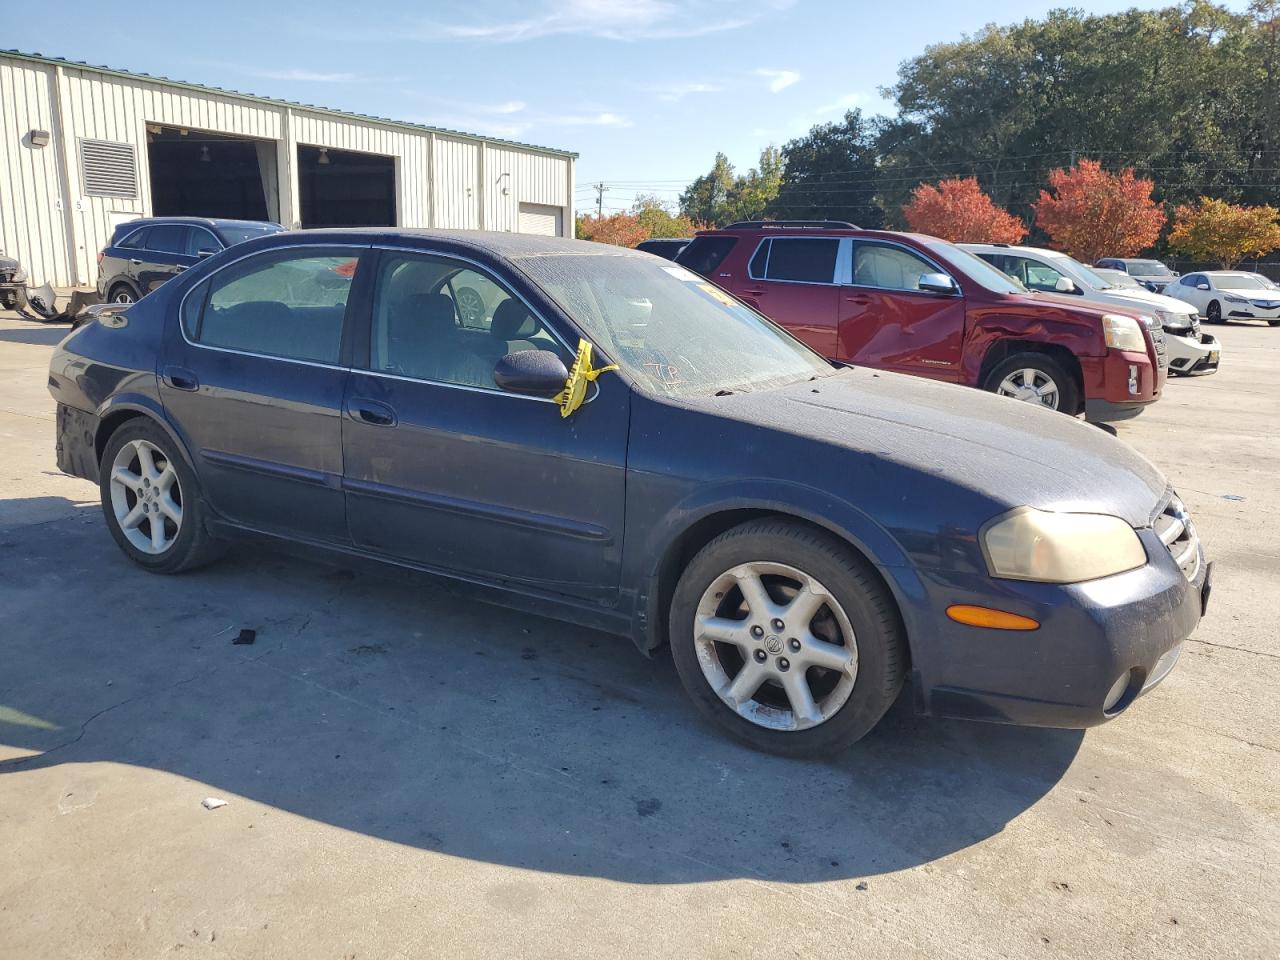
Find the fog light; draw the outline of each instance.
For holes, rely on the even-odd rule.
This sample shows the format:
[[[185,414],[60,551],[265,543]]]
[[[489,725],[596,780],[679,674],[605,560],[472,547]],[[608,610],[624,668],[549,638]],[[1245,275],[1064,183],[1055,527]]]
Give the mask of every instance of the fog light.
[[[1103,705],[1103,712],[1110,714],[1123,699],[1131,686],[1132,678],[1132,671],[1125,671],[1115,682],[1105,698]]]
[[[1129,369],[1128,390],[1131,395],[1137,395],[1139,391],[1138,382],[1138,367],[1134,364],[1130,364]]]

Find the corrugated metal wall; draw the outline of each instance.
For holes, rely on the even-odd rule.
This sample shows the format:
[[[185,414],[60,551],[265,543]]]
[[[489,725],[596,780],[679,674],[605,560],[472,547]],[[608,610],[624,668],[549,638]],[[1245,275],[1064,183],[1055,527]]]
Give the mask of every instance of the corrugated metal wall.
[[[298,222],[297,145],[302,144],[377,154],[396,158],[397,218],[399,226],[465,229],[518,230],[520,201],[563,207],[566,233],[573,229],[573,159],[566,156],[339,115],[97,71],[0,55],[0,246],[25,264],[34,280],[60,286],[96,283],[96,257],[118,221],[152,213],[146,145],[148,123],[257,139],[277,144],[280,218],[288,226]],[[77,145],[81,137],[134,145],[138,167],[139,193],[136,199],[85,196]],[[32,129],[50,130],[54,142],[37,149],[24,140]]]

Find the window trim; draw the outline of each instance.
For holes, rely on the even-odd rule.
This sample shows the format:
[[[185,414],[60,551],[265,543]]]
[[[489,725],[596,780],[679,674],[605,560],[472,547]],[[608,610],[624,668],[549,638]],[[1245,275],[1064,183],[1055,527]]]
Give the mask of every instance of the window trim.
[[[510,284],[493,278],[487,265],[463,255],[432,248],[406,247],[387,245],[373,245],[372,249],[379,252],[379,275],[382,254],[389,252],[396,254],[433,257],[466,264],[522,304],[543,326],[571,357],[578,352],[568,345],[559,331],[547,319],[544,313],[537,309],[518,293],[510,289]],[[373,306],[376,302],[377,286],[380,276],[375,276],[369,292],[368,324],[365,331],[368,341],[368,358],[363,366],[351,365],[352,372],[405,382],[444,387],[491,395],[498,395],[557,405],[554,399],[516,393],[499,389],[473,386],[445,381],[375,370],[371,368],[373,325]],[[600,389],[598,382],[591,382],[583,405],[595,399]],[[598,350],[598,345],[579,333],[580,338],[592,343],[593,350]]]
[[[754,249],[747,261],[748,278],[754,281],[768,283],[777,283],[810,286],[832,286],[837,287],[842,285],[837,279],[841,274],[842,262],[847,259],[846,252],[849,248],[850,238],[824,235],[814,236],[785,236],[771,236],[763,237]],[[789,280],[769,277],[768,273],[772,255],[772,243],[775,240],[819,241],[837,241],[837,255],[833,268],[831,281]],[[758,277],[751,272],[751,265],[761,246],[766,243],[770,244],[765,263],[765,277]]]
[[[147,223],[133,229],[116,243],[111,245],[119,249],[135,249],[146,250],[146,247],[126,247],[125,244],[134,237],[153,226],[153,223]]]
[[[300,358],[268,354],[208,344],[192,340],[188,335],[182,320],[187,299],[199,288],[206,283],[210,284],[206,294],[211,290],[211,279],[223,271],[248,259],[288,250],[347,248],[356,251],[357,262],[370,250],[372,246],[354,246],[338,243],[306,243],[285,245],[247,253],[221,265],[206,276],[200,278],[185,291],[179,301],[176,320],[181,337],[187,345],[199,349],[289,363],[331,370],[352,370],[352,364],[330,363]],[[349,298],[340,336],[340,357],[346,337],[346,329],[351,303]],[[202,306],[198,329],[203,326],[203,310]],[[353,280],[353,294],[357,291]]]
[[[891,246],[905,251],[916,256],[934,268],[936,272],[944,274],[950,278],[957,291],[949,296],[918,289],[905,289],[894,287],[887,287],[853,282],[854,257],[852,247],[849,263],[849,282],[840,285],[863,289],[882,290],[900,294],[912,294],[936,298],[946,296],[962,299],[964,295],[963,288],[955,276],[955,271],[943,268],[933,259],[916,248],[895,241],[878,238],[857,238],[856,242],[870,245]],[[851,237],[850,244],[855,241]],[[998,269],[992,264],[993,269]]]

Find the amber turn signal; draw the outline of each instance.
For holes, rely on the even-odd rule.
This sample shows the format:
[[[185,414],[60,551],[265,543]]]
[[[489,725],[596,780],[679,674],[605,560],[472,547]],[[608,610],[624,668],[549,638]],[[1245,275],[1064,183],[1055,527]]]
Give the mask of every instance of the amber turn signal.
[[[946,611],[948,617],[957,622],[972,626],[1006,630],[1023,631],[1037,630],[1040,625],[1036,620],[1008,612],[980,606],[958,604],[949,606]]]

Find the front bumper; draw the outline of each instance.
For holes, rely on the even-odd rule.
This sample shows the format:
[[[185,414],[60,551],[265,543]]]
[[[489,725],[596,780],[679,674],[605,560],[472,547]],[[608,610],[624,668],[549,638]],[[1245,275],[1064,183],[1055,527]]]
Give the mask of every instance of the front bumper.
[[[1188,581],[1153,530],[1138,531],[1148,554],[1148,564],[1135,570],[1082,584],[1059,585],[997,580],[984,575],[929,572],[925,580],[935,611],[957,603],[994,607],[1030,617],[1042,624],[1036,631],[1015,632],[965,626],[939,615],[930,636],[912,637],[913,673],[918,709],[925,714],[1049,727],[1082,728],[1099,724],[1116,715],[1165,678],[1203,614],[1208,597],[1211,569],[1201,554],[1194,579]],[[1124,695],[1107,710],[1108,695],[1122,678],[1127,678]]]
[[[1250,304],[1239,304],[1227,303],[1223,306],[1229,308],[1224,311],[1224,316],[1231,319],[1240,319],[1261,320],[1271,322],[1280,321],[1280,308],[1263,308]]]
[[[1171,373],[1183,375],[1204,375],[1216,372],[1220,364],[1221,343],[1210,334],[1202,333],[1198,336],[1185,336],[1172,334],[1166,331],[1166,341],[1168,346],[1169,368]]]
[[[1085,418],[1092,422],[1107,422],[1131,418],[1141,412],[1146,406],[1159,398],[1164,379],[1163,371],[1152,364],[1148,353],[1127,352],[1108,350],[1105,355],[1098,357],[1080,357],[1085,401]]]

